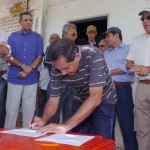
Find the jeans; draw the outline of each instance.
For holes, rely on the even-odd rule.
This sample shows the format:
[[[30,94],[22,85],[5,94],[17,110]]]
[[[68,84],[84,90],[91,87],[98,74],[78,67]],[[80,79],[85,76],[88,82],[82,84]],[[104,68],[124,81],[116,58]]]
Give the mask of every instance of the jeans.
[[[0,82],[0,128],[3,128],[4,126],[6,113],[6,109],[5,106],[6,108],[6,103],[7,89],[7,81],[3,79],[1,79]]]
[[[116,112],[120,126],[123,137],[124,144],[125,148],[125,150],[138,150],[138,146],[135,132],[134,131],[134,107],[132,95],[132,87],[130,86],[116,86],[117,97]]]
[[[114,139],[114,132],[115,114],[115,104],[113,104],[103,103],[95,109],[89,117],[76,127],[73,130],[72,128],[72,132],[77,132],[81,133],[90,134],[100,135],[104,137],[104,138],[113,139]],[[82,104],[82,102],[78,101],[73,101],[72,111],[73,115],[79,108]]]

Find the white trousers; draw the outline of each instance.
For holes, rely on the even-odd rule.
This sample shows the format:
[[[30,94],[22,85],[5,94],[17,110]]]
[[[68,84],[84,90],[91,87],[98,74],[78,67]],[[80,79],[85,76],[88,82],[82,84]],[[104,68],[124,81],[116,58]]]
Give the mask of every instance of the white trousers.
[[[137,83],[136,93],[135,98],[135,122],[134,124],[137,138],[138,142],[139,150],[150,150],[150,84]]]
[[[8,83],[7,97],[6,102],[6,113],[5,124],[5,128],[17,127],[16,126],[16,124],[18,113],[19,108],[21,100],[22,100],[22,104],[23,122],[23,127],[28,127],[29,118],[30,120],[33,116],[35,108],[36,110],[36,105],[37,87],[37,82],[36,84],[28,85],[18,85],[10,83]]]

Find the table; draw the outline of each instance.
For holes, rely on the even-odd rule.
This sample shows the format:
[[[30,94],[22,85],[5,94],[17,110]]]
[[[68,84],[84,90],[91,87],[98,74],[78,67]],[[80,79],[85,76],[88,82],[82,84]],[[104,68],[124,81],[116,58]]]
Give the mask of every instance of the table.
[[[0,133],[0,150],[115,150],[115,143],[113,140],[107,139],[103,139],[103,137],[101,136],[97,136],[93,139],[89,141],[78,147],[76,146],[67,145],[63,144],[59,144],[51,142],[43,142],[35,141],[36,138],[30,137],[21,136],[10,134]],[[0,129],[0,131],[3,131],[7,129],[5,129]],[[50,135],[49,133],[48,135]],[[44,137],[43,135],[42,137]]]

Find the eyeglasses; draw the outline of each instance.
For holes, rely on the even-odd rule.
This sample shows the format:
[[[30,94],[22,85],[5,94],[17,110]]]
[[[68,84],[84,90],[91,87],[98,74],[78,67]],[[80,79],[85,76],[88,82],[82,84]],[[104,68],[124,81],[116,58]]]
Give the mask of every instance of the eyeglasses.
[[[141,21],[144,21],[146,18],[146,20],[150,20],[150,15],[148,15],[144,17],[144,16],[141,17]]]
[[[105,46],[103,45],[99,45],[100,48],[101,46],[101,48]]]
[[[79,35],[76,33],[67,33],[73,37],[77,36],[76,37]]]

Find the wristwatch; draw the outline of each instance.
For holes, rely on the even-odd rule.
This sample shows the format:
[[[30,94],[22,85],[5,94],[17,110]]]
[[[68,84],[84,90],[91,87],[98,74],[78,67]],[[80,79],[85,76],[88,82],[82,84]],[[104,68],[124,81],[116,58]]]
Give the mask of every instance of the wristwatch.
[[[25,64],[21,63],[19,64],[19,68],[20,68]]]

